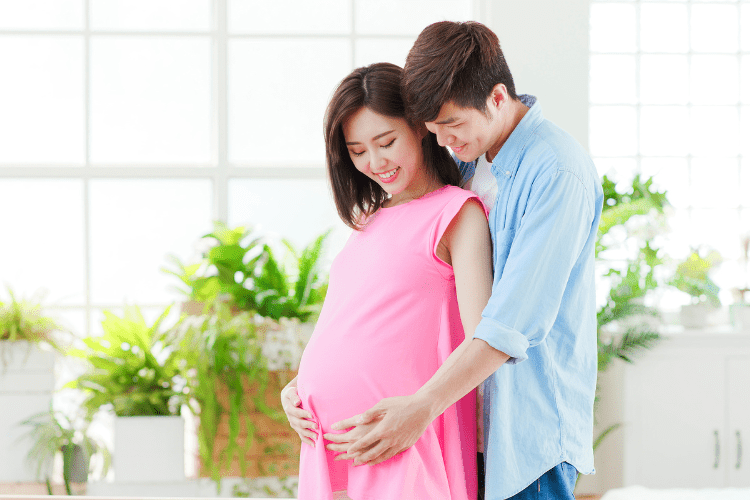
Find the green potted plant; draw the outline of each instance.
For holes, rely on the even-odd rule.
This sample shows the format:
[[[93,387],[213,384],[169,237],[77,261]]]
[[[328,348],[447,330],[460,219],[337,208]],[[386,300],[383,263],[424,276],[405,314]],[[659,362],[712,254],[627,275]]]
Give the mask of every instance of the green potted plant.
[[[61,454],[63,459],[63,478],[67,494],[71,495],[71,483],[84,483],[88,481],[92,456],[99,456],[101,460],[101,475],[105,476],[110,466],[111,456],[108,449],[98,440],[87,435],[89,421],[85,419],[71,419],[61,412],[55,410],[50,410],[36,414],[24,420],[21,424],[30,428],[24,437],[32,442],[26,461],[34,468],[37,478],[44,477],[50,496],[52,492],[50,476],[52,463],[56,455]]]
[[[669,205],[665,193],[655,189],[651,178],[644,181],[637,174],[629,186],[619,186],[605,174],[602,181],[604,201],[595,250],[600,277],[607,290],[604,302],[597,312],[597,341],[599,378],[618,360],[632,364],[639,354],[655,346],[662,339],[655,324],[660,319],[659,311],[646,304],[646,297],[665,284],[657,279],[659,267],[664,265],[655,241],[664,230],[664,210]],[[620,427],[620,422],[614,422],[599,429],[593,444],[595,451],[606,438]],[[594,408],[596,414],[602,401],[599,384]]]
[[[222,222],[216,220],[213,232],[202,237],[210,246],[199,262],[184,264],[174,256],[169,257],[176,269],[163,268],[165,272],[177,276],[183,285],[178,289],[195,304],[188,308],[194,312],[200,312],[202,307],[213,302],[219,297],[226,297],[237,310],[254,311],[260,315],[278,320],[283,317],[296,318],[301,322],[309,321],[321,307],[327,288],[327,280],[319,268],[324,246],[330,230],[318,236],[307,246],[299,251],[287,240],[282,240],[287,254],[279,258],[268,243],[253,234],[252,230],[242,226],[231,228]]]
[[[669,284],[686,293],[691,297],[691,304],[682,306],[680,313],[681,323],[687,328],[702,328],[712,323],[721,304],[718,294],[719,288],[710,277],[710,273],[722,260],[718,252],[709,249],[703,256],[699,249],[692,249],[688,257],[677,266],[675,273]]]
[[[115,440],[113,465],[116,481],[161,481],[184,479],[184,422],[180,415],[181,409],[186,400],[182,370],[178,363],[178,355],[165,341],[165,333],[160,326],[170,311],[169,306],[154,323],[148,324],[137,306],[128,306],[121,317],[105,310],[102,323],[103,335],[81,339],[85,347],[69,350],[67,354],[83,359],[88,365],[88,369],[64,387],[83,391],[85,398],[82,404],[90,417],[100,410],[112,411],[115,415]]]
[[[644,300],[648,294],[664,284],[656,279],[658,267],[664,264],[654,243],[654,238],[662,231],[664,210],[669,204],[665,193],[653,189],[653,179],[642,180],[637,174],[628,188],[619,192],[615,183],[605,175],[603,179],[604,202],[595,251],[597,259],[605,270],[602,274],[610,287],[605,302],[597,312],[598,336],[598,367],[600,372],[606,370],[615,358],[631,363],[636,353],[654,346],[660,337],[649,318],[659,318],[659,312],[652,307],[646,306]],[[638,249],[622,259],[622,251],[628,242],[636,242]],[[612,251],[619,251],[619,258],[610,260],[607,255]],[[631,224],[637,217],[641,219],[638,225]]]
[[[190,405],[199,420],[198,438],[201,463],[201,474],[214,478],[219,489],[221,475],[254,475],[260,463],[247,463],[260,458],[257,450],[263,446],[263,434],[267,435],[274,424],[282,427],[282,433],[288,431],[283,413],[275,406],[279,397],[268,398],[268,387],[278,392],[287,381],[280,373],[270,373],[263,352],[266,328],[263,318],[247,311],[234,312],[226,302],[217,301],[199,315],[185,315],[169,334],[168,342],[173,347],[186,376],[186,393],[190,400]]]
[[[61,348],[57,336],[63,331],[57,321],[44,313],[39,292],[30,298],[21,298],[8,286],[8,297],[0,300],[0,421],[0,460],[0,482],[23,481],[34,481],[34,474],[23,461],[28,452],[28,442],[18,440],[23,430],[15,424],[25,418],[46,408],[51,404],[55,381],[54,374],[55,352]]]
[[[7,290],[10,300],[0,301],[0,360],[4,366],[18,355],[25,353],[28,357],[34,347],[48,346],[57,352],[61,351],[60,345],[54,336],[54,332],[62,332],[63,328],[59,325],[55,319],[44,314],[40,296],[29,299],[19,299],[9,286]]]

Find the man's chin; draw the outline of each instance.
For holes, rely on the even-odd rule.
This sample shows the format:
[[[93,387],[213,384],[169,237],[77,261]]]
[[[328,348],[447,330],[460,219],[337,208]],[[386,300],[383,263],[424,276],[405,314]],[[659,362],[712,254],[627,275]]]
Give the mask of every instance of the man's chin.
[[[472,153],[466,150],[462,150],[461,152],[457,153],[454,151],[454,155],[460,160],[463,162],[470,162],[475,161],[477,157],[472,155]]]

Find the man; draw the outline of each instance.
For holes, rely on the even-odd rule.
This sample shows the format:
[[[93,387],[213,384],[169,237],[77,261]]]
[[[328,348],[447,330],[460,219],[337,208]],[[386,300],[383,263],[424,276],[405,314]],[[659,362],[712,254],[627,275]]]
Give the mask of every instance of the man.
[[[428,26],[419,36],[407,58],[403,88],[410,116],[436,135],[440,144],[452,148],[461,170],[464,186],[477,192],[491,209],[489,221],[493,242],[494,277],[492,295],[469,345],[451,366],[437,374],[414,395],[384,399],[369,411],[333,425],[335,429],[352,429],[343,434],[327,434],[330,449],[347,452],[342,458],[354,459],[355,464],[377,464],[410,447],[435,417],[483,382],[485,499],[571,498],[578,473],[593,474],[593,408],[597,366],[594,273],[594,247],[603,199],[601,184],[591,159],[576,140],[544,118],[536,97],[516,94],[513,80],[495,34],[480,23],[441,22]]]

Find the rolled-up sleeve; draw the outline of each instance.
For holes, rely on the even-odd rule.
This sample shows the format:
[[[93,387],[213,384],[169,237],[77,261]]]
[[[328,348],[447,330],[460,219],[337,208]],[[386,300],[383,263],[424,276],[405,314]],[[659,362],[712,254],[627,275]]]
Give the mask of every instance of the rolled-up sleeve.
[[[510,242],[507,260],[495,280],[491,297],[484,311],[474,336],[510,356],[508,363],[517,363],[528,358],[527,350],[543,341],[555,322],[572,271],[592,231],[595,196],[574,173],[563,169],[555,169],[545,176],[536,179],[529,195],[521,221]]]

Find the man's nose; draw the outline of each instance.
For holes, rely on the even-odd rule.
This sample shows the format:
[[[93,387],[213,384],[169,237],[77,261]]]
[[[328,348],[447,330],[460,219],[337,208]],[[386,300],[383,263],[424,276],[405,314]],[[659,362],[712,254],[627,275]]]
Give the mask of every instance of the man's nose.
[[[443,147],[448,146],[452,142],[452,138],[442,127],[438,127],[436,131],[436,137],[439,145]]]

